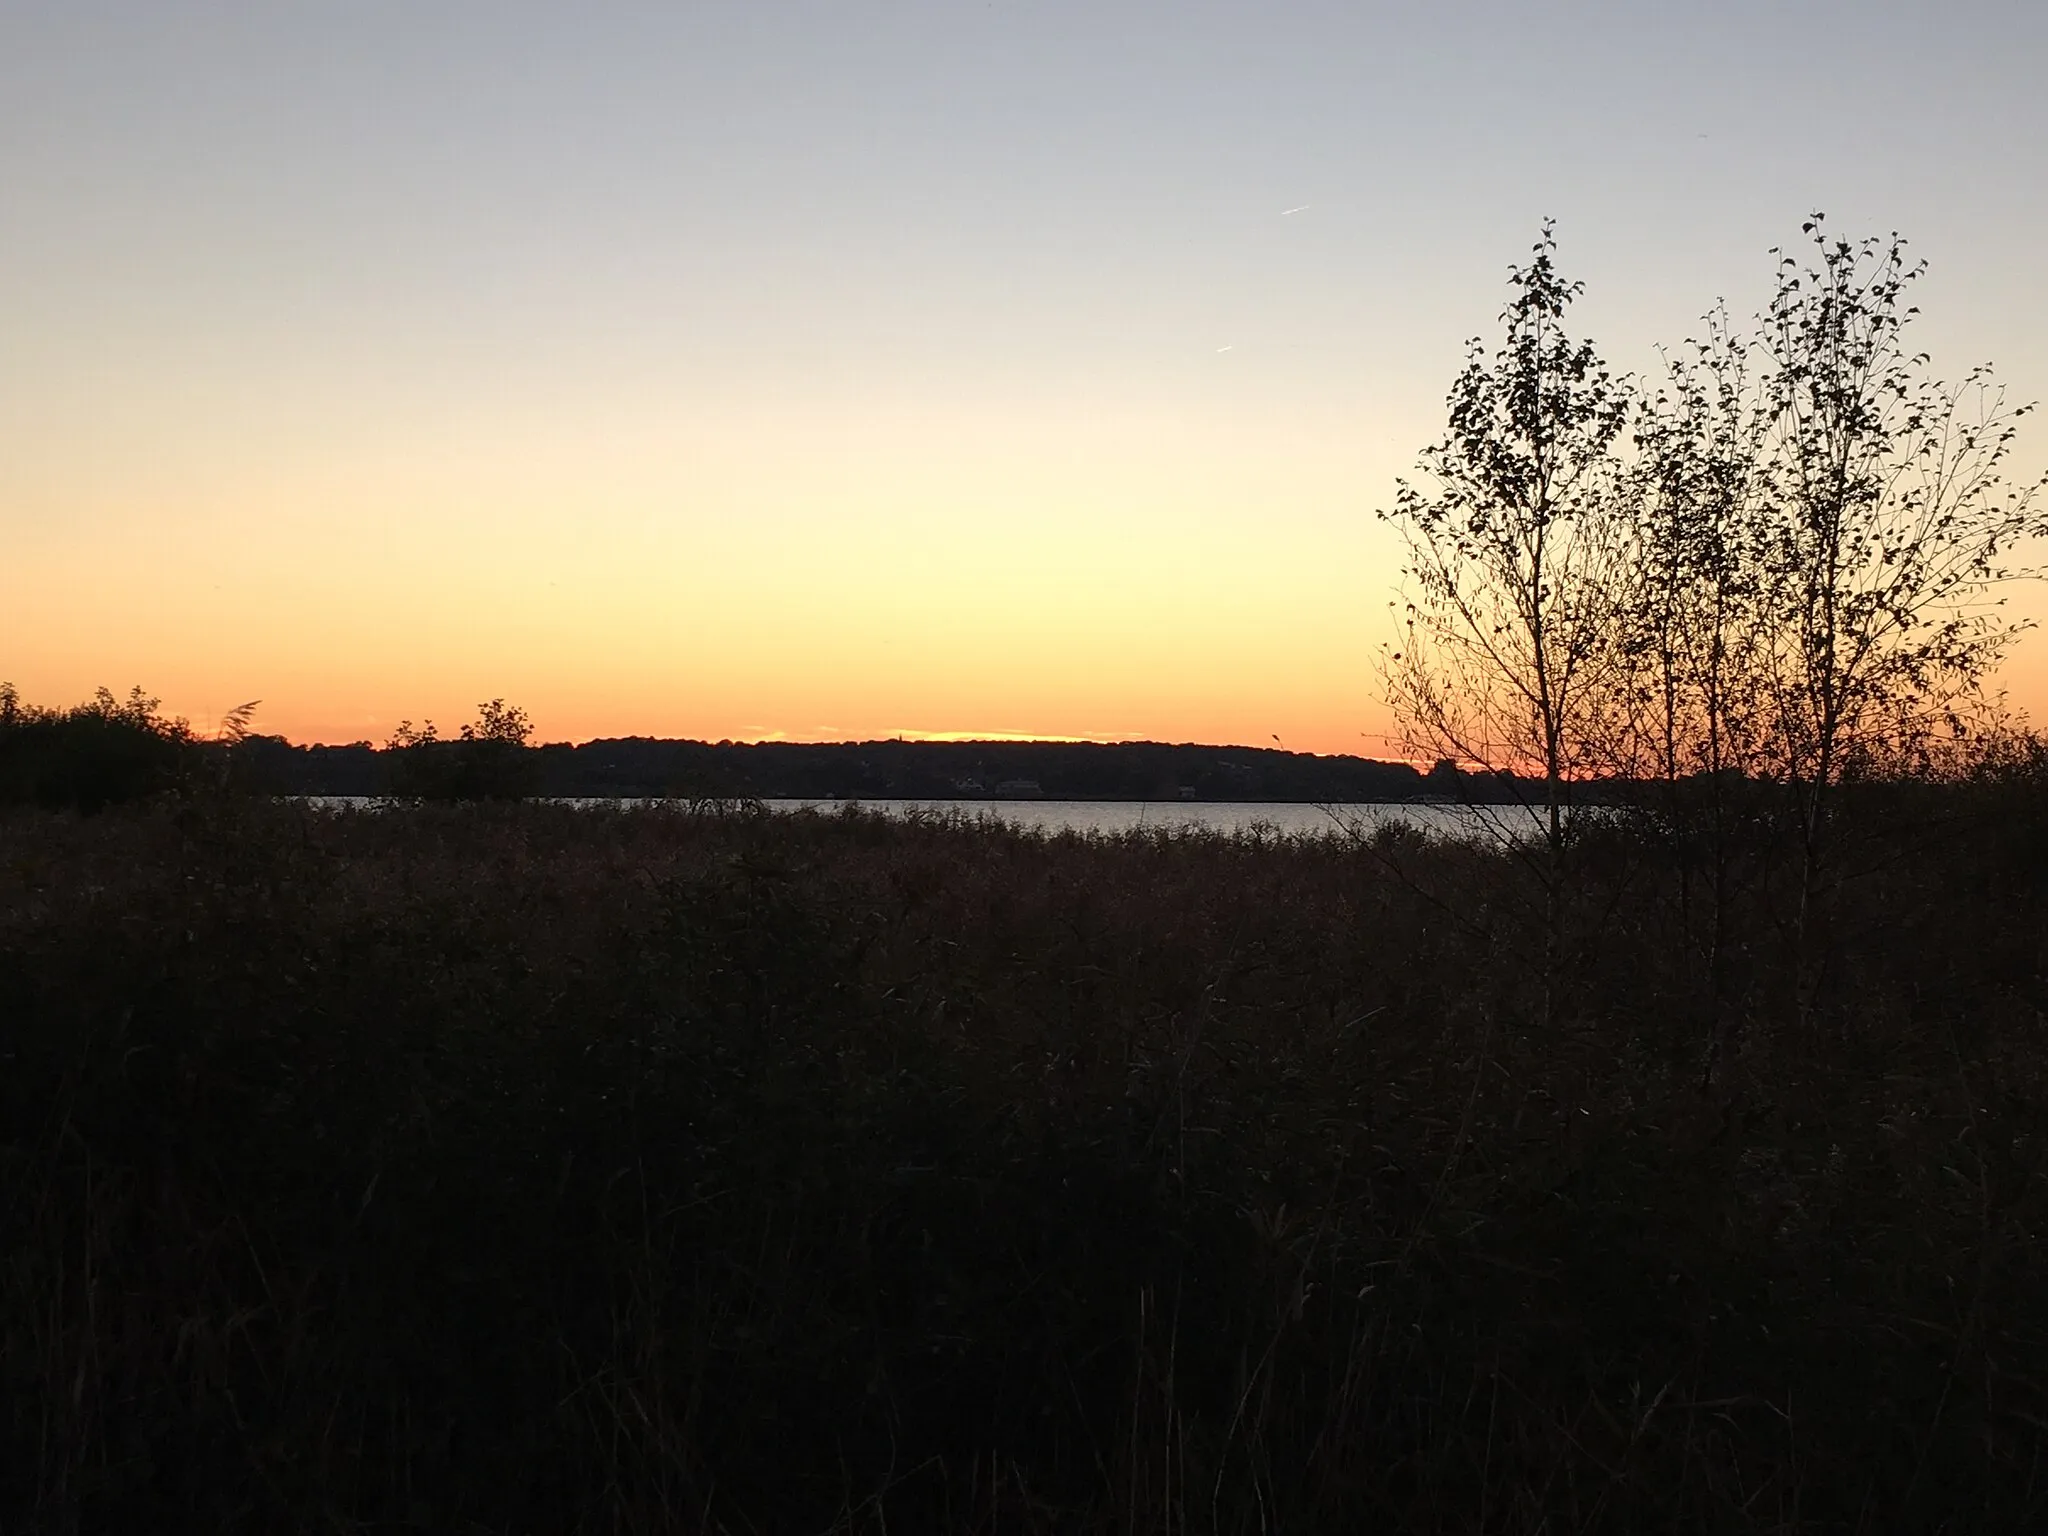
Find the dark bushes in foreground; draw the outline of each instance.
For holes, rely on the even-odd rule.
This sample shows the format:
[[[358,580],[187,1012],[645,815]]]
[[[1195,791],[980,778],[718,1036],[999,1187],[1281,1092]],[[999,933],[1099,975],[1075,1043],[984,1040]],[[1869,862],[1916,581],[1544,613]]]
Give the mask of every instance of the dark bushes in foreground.
[[[1512,857],[1390,834],[1366,845],[1150,834],[1090,843],[950,824],[476,806],[333,815],[271,805],[0,819],[0,1526],[8,1530],[957,1531],[1812,1531],[2039,1528],[2048,1507],[2043,891],[2009,806],[1958,789],[1871,828],[1817,949],[1788,949],[1769,857],[1753,856],[1710,1080],[1683,893],[1650,852],[1618,832],[1580,847],[1570,916],[1581,941],[1548,1005],[1530,962],[1542,926]]]
[[[136,689],[123,701],[102,687],[92,701],[65,710],[23,704],[10,684],[0,683],[0,806],[31,804],[49,808],[74,808],[90,814],[110,805],[142,800],[166,792],[182,782],[194,742],[185,722],[162,716],[157,702]]]

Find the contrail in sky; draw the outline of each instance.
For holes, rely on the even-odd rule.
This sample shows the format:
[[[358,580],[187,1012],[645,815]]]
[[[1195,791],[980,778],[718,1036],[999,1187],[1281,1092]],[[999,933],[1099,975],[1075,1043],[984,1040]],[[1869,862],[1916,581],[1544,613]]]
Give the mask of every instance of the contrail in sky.
[[[1281,216],[1288,216],[1302,211],[1306,211],[1314,205],[1299,205],[1281,211]]]

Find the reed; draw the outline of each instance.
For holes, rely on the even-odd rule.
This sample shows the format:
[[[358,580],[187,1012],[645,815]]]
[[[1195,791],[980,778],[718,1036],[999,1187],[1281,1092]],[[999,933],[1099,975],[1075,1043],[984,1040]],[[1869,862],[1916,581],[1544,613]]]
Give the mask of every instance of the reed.
[[[0,819],[0,1529],[580,1531],[1796,1531],[2039,1528],[2048,1509],[2048,1213],[2041,812],[2026,772],[1872,804],[1827,909],[1817,994],[1786,937],[1791,867],[1762,842],[1738,863],[1743,902],[1724,942],[1726,1036],[1711,1078],[1681,892],[1659,844],[1616,826],[1573,845],[1560,988],[1536,972],[1554,917],[1512,853],[1388,832],[1367,841],[1163,833],[1051,838],[956,820],[431,804],[352,814],[225,798]]]

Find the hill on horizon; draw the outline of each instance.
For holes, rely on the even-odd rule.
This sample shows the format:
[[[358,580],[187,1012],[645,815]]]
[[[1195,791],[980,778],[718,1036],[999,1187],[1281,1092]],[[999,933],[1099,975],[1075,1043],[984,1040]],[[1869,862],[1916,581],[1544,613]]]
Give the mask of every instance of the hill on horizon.
[[[636,736],[534,746],[536,794],[575,797],[703,796],[817,799],[1045,799],[1357,803],[1442,797],[1516,798],[1514,783],[1439,767],[1426,774],[1410,763],[1259,747],[1133,742],[884,740],[828,743],[700,741]],[[261,783],[281,794],[376,795],[386,791],[389,753],[366,743],[300,746],[279,737],[253,737],[243,744]]]

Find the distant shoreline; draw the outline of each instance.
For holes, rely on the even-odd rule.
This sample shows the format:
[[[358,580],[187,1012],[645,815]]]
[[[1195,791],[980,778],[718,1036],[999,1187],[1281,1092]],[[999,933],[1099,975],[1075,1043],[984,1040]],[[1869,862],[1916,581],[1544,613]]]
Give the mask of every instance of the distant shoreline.
[[[1157,803],[1398,804],[1518,803],[1537,791],[1513,776],[1460,772],[1444,764],[1426,773],[1410,763],[1249,747],[1151,743],[953,742],[746,743],[624,738],[530,748],[530,793],[553,798],[722,798],[957,801],[964,804],[1045,801]],[[241,747],[258,783],[272,793],[375,796],[389,790],[392,758],[373,745],[301,746],[273,736],[246,740]]]

